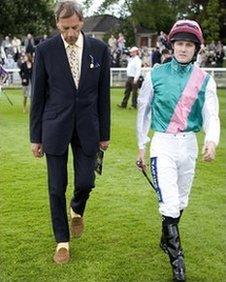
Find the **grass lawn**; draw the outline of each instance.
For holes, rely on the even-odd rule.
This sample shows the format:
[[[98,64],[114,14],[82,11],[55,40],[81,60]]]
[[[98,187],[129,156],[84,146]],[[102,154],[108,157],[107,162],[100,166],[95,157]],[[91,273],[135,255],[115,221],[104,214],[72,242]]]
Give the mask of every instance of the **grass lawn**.
[[[161,227],[156,197],[141,174],[134,166],[137,153],[135,131],[136,110],[120,110],[115,106],[121,99],[124,90],[118,89],[112,89],[112,142],[109,150],[105,155],[105,159],[103,175],[97,177],[96,186],[89,200],[85,215],[86,231],[81,239],[71,241],[71,260],[69,264],[61,266],[56,265],[51,261],[56,246],[52,234],[46,180],[46,167],[45,160],[36,160],[31,156],[28,134],[28,115],[22,113],[22,95],[20,90],[8,90],[7,93],[15,105],[11,106],[4,96],[0,96],[0,256],[0,282],[17,281],[27,282],[38,281],[59,281],[98,282],[111,281],[126,282],[171,281],[171,270],[167,257],[158,247]],[[212,164],[204,163],[199,156],[196,175],[189,205],[182,218],[180,226],[183,248],[185,252],[188,282],[215,282],[226,281],[226,264],[225,249],[226,245],[225,206],[226,187],[225,182],[226,160],[226,90],[219,90],[222,130],[221,141],[217,151],[217,160]],[[67,192],[68,201],[72,193],[72,169],[70,156],[69,163],[69,184]],[[199,133],[199,142],[202,146],[203,135]]]

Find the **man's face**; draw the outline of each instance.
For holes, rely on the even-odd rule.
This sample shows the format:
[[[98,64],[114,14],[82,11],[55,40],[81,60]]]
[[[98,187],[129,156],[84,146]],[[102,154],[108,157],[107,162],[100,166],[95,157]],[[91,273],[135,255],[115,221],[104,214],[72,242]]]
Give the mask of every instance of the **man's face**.
[[[139,53],[136,51],[132,51],[131,53],[130,51],[130,56],[133,57],[134,57]]]
[[[191,61],[195,53],[195,49],[196,49],[195,43],[187,41],[175,41],[173,45],[174,53],[174,55],[177,61],[181,63],[187,63]]]
[[[68,18],[60,18],[57,23],[57,27],[67,43],[71,45],[75,44],[75,43],[77,40],[81,30],[83,26],[83,23],[75,13],[74,15]]]

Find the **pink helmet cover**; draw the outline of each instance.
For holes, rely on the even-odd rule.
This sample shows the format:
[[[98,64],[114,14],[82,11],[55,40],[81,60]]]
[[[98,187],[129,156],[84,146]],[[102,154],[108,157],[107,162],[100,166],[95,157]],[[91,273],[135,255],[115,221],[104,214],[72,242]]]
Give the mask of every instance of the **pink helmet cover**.
[[[201,29],[199,25],[196,21],[192,20],[178,20],[173,26],[168,36],[170,42],[173,38],[175,34],[180,33],[190,33],[194,35],[197,39],[200,45],[204,43],[203,34]]]

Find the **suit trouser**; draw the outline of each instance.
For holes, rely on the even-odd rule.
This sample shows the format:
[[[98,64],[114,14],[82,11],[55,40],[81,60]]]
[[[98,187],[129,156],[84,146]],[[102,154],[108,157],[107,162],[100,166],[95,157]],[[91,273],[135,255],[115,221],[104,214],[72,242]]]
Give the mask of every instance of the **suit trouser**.
[[[68,149],[63,155],[59,156],[46,154],[48,174],[48,179],[49,195],[51,214],[53,230],[56,242],[68,242],[70,238],[69,231],[67,212],[66,199],[65,195],[68,181],[67,165],[68,159]],[[95,175],[94,171],[95,161],[95,156],[86,156],[83,151],[80,145],[73,142],[71,144],[73,154],[74,176],[74,194],[71,201],[71,206],[74,212],[78,214],[83,215],[88,198],[91,191],[95,186]]]
[[[128,77],[125,88],[124,96],[123,100],[121,104],[122,107],[127,107],[127,104],[130,97],[131,91],[132,93],[132,105],[135,109],[137,106],[137,102],[138,90],[138,85],[133,83],[134,79],[134,77]]]
[[[152,138],[151,147],[151,170],[154,184],[160,200],[159,205],[159,212],[163,215],[168,217],[177,218],[180,216],[180,211],[187,207],[193,179],[194,177],[196,161],[198,150],[196,135],[192,132],[172,134],[156,132]]]

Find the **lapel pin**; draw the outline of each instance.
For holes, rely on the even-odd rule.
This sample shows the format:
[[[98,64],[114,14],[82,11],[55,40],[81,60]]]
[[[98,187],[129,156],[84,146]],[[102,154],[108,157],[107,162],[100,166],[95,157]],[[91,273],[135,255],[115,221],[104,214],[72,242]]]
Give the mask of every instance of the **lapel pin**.
[[[92,55],[89,55],[90,59],[90,67],[91,69],[94,68],[94,59]]]

